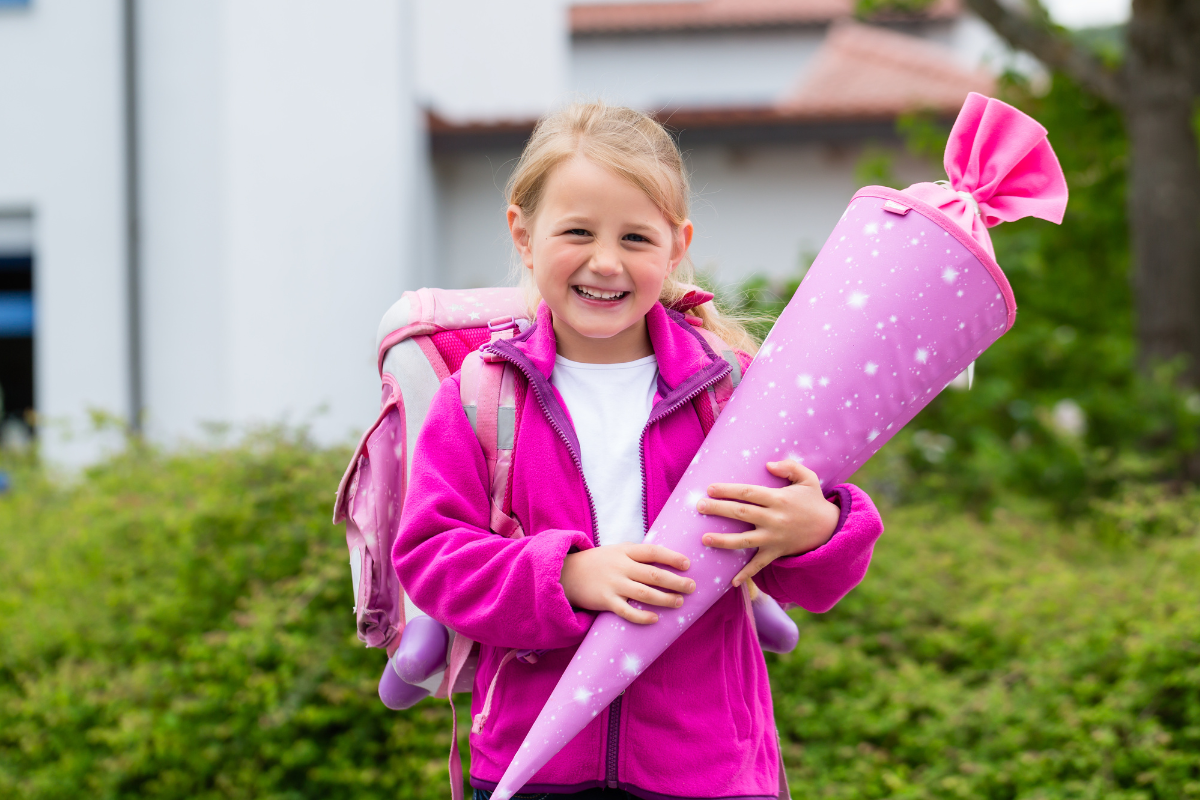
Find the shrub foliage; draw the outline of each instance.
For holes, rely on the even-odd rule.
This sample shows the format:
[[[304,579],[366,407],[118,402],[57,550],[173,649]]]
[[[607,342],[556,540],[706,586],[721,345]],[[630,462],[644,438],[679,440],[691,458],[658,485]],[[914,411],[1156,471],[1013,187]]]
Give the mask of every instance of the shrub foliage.
[[[0,499],[0,796],[16,798],[429,798],[445,796],[450,717],[446,701],[427,700],[405,713],[385,710],[374,694],[383,654],[363,649],[355,636],[342,531],[328,523],[332,495],[346,452],[317,450],[296,437],[272,436],[236,449],[168,455],[137,447],[66,485],[47,482],[32,468],[17,472],[14,490]],[[1200,615],[1194,577],[1200,570],[1199,507],[1169,499],[1157,503],[1153,529],[1136,513],[1122,525],[1068,530],[1030,515],[998,515],[986,524],[924,507],[891,512],[870,573],[862,585],[828,615],[799,615],[803,639],[794,654],[770,658],[777,717],[795,797],[1186,797],[1200,792]]]

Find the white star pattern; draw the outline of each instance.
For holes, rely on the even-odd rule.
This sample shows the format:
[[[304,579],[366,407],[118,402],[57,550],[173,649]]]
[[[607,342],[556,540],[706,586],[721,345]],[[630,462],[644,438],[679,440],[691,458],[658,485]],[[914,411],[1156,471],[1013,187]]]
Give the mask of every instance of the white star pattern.
[[[864,307],[868,299],[869,295],[859,292],[853,292],[846,304],[855,309],[860,309]]]
[[[867,362],[864,368],[865,373],[870,376],[874,376],[879,368],[879,365],[873,362]]]
[[[813,387],[813,380],[811,375],[806,374],[802,374],[797,377],[796,383],[799,388],[810,389]]]
[[[915,359],[922,364],[927,363],[929,352],[923,348],[918,348],[915,354]]]
[[[946,267],[942,274],[942,279],[947,283],[953,283],[960,273],[952,267]]]

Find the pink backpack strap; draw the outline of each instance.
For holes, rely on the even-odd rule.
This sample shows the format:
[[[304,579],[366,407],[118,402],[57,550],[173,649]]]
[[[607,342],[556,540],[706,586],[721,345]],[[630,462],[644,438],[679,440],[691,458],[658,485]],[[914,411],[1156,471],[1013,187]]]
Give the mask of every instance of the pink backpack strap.
[[[472,733],[481,733],[490,713],[495,688],[501,671],[505,665],[519,655],[520,651],[514,648],[509,650],[502,659],[494,675],[485,698],[484,706],[481,712],[475,716],[471,729]]]
[[[461,758],[457,740],[457,715],[453,700],[452,692],[464,667],[468,660],[475,642],[459,634],[452,645],[449,662],[443,682],[452,712],[452,735],[448,766],[450,776],[452,800],[463,800],[463,778]]]
[[[706,391],[697,401],[700,418],[705,435],[710,431],[720,413],[728,402],[734,390],[739,383],[749,362],[749,357],[737,351],[713,332],[697,326],[696,330],[716,354],[730,364],[731,373]]]
[[[519,538],[525,535],[519,523],[509,512],[508,488],[516,436],[516,371],[504,361],[491,360],[478,351],[469,354],[463,362],[461,375],[460,390],[463,407],[482,446],[488,470],[491,530],[508,538]],[[515,321],[509,317],[489,322],[493,340],[511,337],[516,328]]]

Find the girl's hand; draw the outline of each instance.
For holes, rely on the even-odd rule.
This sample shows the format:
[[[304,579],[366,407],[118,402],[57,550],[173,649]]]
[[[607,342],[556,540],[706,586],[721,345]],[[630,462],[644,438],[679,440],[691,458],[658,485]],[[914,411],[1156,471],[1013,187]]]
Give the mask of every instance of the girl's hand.
[[[838,507],[824,498],[816,473],[793,460],[766,463],[768,471],[791,482],[790,487],[774,488],[743,484],[711,484],[708,489],[709,497],[729,500],[702,499],[697,504],[697,510],[705,514],[721,516],[755,525],[754,529],[741,533],[726,534],[708,533],[703,536],[704,545],[726,549],[759,548],[754,557],[733,579],[734,588],[749,579],[778,557],[801,554],[817,548],[829,541],[835,531],[840,514]]]
[[[569,603],[574,607],[597,611],[610,610],[632,623],[647,624],[658,621],[658,615],[648,610],[636,609],[629,605],[629,600],[671,608],[682,606],[683,598],[674,592],[689,594],[695,591],[695,582],[653,565],[662,564],[686,571],[690,565],[686,557],[659,545],[623,543],[597,547],[569,554],[565,558],[560,580]],[[673,591],[662,591],[653,587],[659,587]]]

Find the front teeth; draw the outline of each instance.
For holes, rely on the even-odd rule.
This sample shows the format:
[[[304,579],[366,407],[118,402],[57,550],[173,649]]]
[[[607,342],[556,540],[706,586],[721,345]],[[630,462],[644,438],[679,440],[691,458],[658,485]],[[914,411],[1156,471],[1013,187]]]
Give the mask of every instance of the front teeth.
[[[607,291],[581,286],[575,286],[576,290],[582,295],[589,298],[606,300],[617,299],[624,296],[628,292],[620,291]]]

